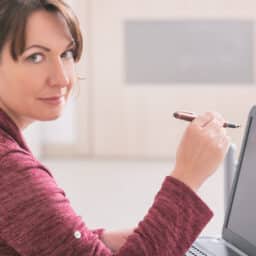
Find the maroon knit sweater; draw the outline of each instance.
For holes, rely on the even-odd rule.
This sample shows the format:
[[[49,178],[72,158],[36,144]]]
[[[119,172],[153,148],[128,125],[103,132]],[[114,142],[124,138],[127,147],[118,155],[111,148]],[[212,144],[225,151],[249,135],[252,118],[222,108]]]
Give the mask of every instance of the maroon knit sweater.
[[[29,256],[105,256],[114,255],[103,243],[100,239],[100,232],[89,230],[82,219],[75,212],[72,208],[62,189],[58,187],[50,172],[34,157],[26,145],[20,132],[15,123],[0,109],[0,255],[16,256],[20,255]],[[164,181],[160,190],[156,196],[153,204],[144,218],[138,225],[133,234],[129,236],[126,242],[116,255],[121,256],[182,256],[187,250],[211,217],[212,213],[196,194],[189,187],[168,175]]]

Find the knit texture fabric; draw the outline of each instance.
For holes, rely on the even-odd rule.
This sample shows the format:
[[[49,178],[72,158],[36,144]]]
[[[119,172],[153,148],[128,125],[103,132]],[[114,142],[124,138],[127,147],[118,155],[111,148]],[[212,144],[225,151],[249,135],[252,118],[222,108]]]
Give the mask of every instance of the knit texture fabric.
[[[17,256],[106,256],[114,255],[121,256],[183,256],[203,228],[208,222],[212,216],[212,212],[192,190],[180,181],[169,176],[166,177],[150,209],[119,251],[115,255],[104,244],[100,238],[103,230],[90,231],[82,218],[76,214],[64,192],[56,183],[50,171],[35,158],[26,144],[20,131],[13,121],[0,109],[0,255]]]

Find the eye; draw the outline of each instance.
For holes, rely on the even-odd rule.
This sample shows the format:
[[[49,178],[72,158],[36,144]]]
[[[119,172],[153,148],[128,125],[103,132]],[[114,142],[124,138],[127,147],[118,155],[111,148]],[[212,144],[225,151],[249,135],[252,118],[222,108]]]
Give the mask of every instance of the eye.
[[[74,49],[69,49],[71,50],[68,50],[61,55],[62,58],[67,59],[74,59]]]
[[[39,53],[37,53],[30,55],[27,59],[26,57],[27,60],[35,64],[36,64],[40,63],[43,59],[43,55]]]

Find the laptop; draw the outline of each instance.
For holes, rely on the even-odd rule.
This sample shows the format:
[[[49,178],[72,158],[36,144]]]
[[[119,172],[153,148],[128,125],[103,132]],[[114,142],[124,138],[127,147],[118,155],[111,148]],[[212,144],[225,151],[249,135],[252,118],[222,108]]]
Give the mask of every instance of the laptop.
[[[223,225],[221,238],[207,237],[199,237],[193,244],[185,255],[189,256],[255,256],[256,254],[256,106],[253,106],[250,111],[248,119],[238,162],[236,173],[233,182],[228,204],[225,215],[225,220]]]

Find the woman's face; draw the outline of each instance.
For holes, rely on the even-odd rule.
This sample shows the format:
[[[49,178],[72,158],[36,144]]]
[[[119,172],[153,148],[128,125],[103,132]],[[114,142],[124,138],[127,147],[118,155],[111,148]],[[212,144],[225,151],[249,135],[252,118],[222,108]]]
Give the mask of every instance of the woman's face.
[[[58,14],[40,10],[32,14],[28,20],[26,30],[26,43],[25,50],[19,58],[17,62],[13,60],[10,54],[10,42],[6,43],[1,54],[0,69],[0,106],[15,122],[21,129],[25,127],[35,120],[52,120],[59,117],[67,100],[75,81],[75,65],[73,55],[74,44],[69,30],[63,18]]]

